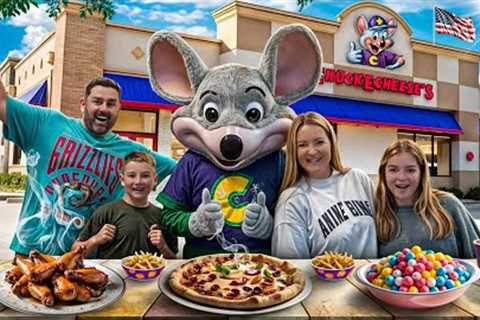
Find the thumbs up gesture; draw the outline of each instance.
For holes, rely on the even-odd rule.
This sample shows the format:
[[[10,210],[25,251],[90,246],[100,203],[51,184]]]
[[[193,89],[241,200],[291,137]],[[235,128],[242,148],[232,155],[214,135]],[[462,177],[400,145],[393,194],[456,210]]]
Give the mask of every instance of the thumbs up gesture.
[[[244,234],[250,237],[261,239],[266,239],[270,237],[272,233],[273,227],[273,219],[268,210],[266,206],[266,197],[264,192],[260,192],[257,197],[256,201],[249,204],[246,208],[244,219],[242,226],[242,230]]]
[[[349,46],[350,46],[349,50],[346,56],[348,62],[355,64],[360,64],[362,61],[363,56],[362,53],[362,49],[357,49],[356,46],[355,42],[351,41]]]
[[[196,237],[204,237],[213,235],[223,230],[224,222],[224,218],[220,203],[216,200],[212,200],[209,190],[205,188],[202,193],[202,201],[196,211],[191,214],[188,224],[189,230],[192,235]]]

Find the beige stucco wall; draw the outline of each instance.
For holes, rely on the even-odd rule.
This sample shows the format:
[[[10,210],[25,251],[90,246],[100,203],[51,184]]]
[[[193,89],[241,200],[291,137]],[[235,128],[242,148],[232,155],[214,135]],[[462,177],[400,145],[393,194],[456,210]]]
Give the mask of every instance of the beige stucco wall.
[[[118,25],[107,24],[106,30],[104,66],[105,70],[119,72],[145,75],[148,73],[146,65],[146,57],[148,41],[155,31],[144,29]],[[208,66],[218,65],[220,46],[219,42],[196,39],[192,37],[185,37],[185,40],[193,47]],[[135,57],[133,50],[141,50],[142,55]]]
[[[39,46],[29,53],[15,66],[16,80],[15,84],[16,86],[16,95],[20,97],[40,82],[47,79],[50,75],[53,65],[49,63],[49,53],[55,51],[55,33],[50,33]],[[35,69],[33,73],[33,68]]]

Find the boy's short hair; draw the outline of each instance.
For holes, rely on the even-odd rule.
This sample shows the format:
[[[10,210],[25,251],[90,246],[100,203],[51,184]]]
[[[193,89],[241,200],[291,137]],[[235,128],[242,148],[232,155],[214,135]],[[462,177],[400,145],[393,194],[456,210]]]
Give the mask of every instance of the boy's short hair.
[[[123,173],[126,165],[130,162],[140,162],[147,163],[155,173],[156,163],[155,159],[147,152],[135,151],[130,153],[125,157],[121,168],[121,172]]]

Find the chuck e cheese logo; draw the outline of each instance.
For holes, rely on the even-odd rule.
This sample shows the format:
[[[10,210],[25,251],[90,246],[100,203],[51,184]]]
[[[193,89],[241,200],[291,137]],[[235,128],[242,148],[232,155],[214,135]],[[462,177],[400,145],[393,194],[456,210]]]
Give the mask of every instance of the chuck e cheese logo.
[[[232,175],[222,176],[217,180],[212,189],[212,199],[219,202],[224,213],[225,223],[231,226],[238,227],[242,224],[246,207],[251,201],[253,197],[253,193],[251,189],[253,179],[245,175],[236,174]]]

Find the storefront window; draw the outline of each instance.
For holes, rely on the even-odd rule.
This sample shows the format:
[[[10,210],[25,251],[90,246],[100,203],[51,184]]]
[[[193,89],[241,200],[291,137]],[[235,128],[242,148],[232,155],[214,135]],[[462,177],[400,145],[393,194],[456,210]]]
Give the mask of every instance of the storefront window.
[[[122,136],[138,142],[153,150],[157,150],[157,111],[145,111],[122,109],[119,114],[118,120],[113,128],[115,132]]]
[[[420,147],[426,156],[430,171],[431,176],[451,176],[451,138],[448,136],[443,136],[405,132],[398,132],[397,137],[400,139],[407,139],[415,141]]]
[[[157,112],[150,112],[130,110],[121,110],[117,121],[113,129],[115,131],[137,132],[142,133],[155,133],[157,117]]]

